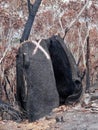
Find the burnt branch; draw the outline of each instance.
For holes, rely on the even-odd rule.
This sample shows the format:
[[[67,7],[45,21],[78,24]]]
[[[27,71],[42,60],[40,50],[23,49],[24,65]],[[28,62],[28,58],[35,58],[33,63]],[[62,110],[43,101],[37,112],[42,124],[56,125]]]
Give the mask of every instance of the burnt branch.
[[[20,43],[25,41],[29,39],[28,38],[30,34],[31,29],[34,22],[35,17],[37,12],[42,0],[35,0],[35,3],[33,4],[31,4],[30,0],[26,0],[28,1],[28,8],[29,14],[27,22],[26,22],[24,30],[22,36],[20,40]]]

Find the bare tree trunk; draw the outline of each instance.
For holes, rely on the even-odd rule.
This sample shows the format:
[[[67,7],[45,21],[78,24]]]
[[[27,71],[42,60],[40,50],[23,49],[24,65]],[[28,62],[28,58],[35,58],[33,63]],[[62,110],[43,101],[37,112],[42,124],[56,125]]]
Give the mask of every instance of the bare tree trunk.
[[[28,6],[29,14],[28,19],[25,26],[24,31],[20,40],[20,43],[25,41],[28,40],[28,36],[29,37],[32,26],[37,12],[42,0],[35,0],[35,3],[33,4],[30,3],[30,0],[26,0],[28,1]]]
[[[86,92],[89,92],[90,84],[90,70],[89,65],[90,67],[90,60],[89,62],[90,58],[90,53],[89,40],[89,35],[87,38],[87,49],[86,62],[86,66],[87,70],[86,75]]]
[[[85,9],[85,18],[87,31],[87,37],[86,42],[87,40],[87,46],[86,59],[86,87],[85,92],[89,92],[90,84],[90,67],[89,69],[90,63],[90,49],[89,36],[89,23],[87,19],[88,19],[88,11],[86,7]],[[85,4],[87,1],[88,0],[85,0]]]

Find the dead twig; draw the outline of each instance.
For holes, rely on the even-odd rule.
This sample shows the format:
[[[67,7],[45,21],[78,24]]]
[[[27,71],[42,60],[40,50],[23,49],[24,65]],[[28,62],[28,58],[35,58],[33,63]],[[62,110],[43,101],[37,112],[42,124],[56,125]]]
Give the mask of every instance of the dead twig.
[[[14,109],[10,104],[4,103],[4,102],[0,100],[0,113],[4,114],[3,113],[5,112],[9,114],[13,120],[20,121],[22,121],[25,117],[26,119],[25,113],[21,113],[20,111]]]
[[[12,40],[13,29],[11,29],[10,32],[8,40],[8,45],[6,49],[3,54],[3,55],[0,60],[0,64],[1,64],[7,53],[10,48],[10,47]]]
[[[82,39],[81,32],[81,28],[80,31],[78,29],[79,41],[81,47],[81,51],[80,54],[77,64],[78,66],[82,57],[83,57],[83,65],[85,70],[86,68],[86,62],[85,55],[85,51],[84,51],[86,46],[87,40],[87,39],[89,35],[90,28],[88,26],[88,28],[84,41]]]
[[[87,0],[87,1],[83,7],[80,11],[79,13],[75,18],[69,25],[67,28],[66,26],[65,33],[63,38],[64,40],[67,33],[70,29],[75,23],[79,18],[87,6],[89,2],[89,0]]]

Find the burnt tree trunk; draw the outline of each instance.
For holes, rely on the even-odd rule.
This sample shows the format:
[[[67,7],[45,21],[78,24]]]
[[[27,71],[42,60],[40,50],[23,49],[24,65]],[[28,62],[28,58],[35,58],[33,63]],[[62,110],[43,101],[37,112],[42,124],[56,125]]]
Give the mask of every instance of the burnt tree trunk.
[[[12,115],[12,119],[19,120],[26,117],[30,120],[28,121],[34,121],[48,114],[52,111],[52,109],[59,106],[59,105],[66,104],[72,104],[78,102],[80,98],[82,91],[82,86],[81,79],[79,76],[79,71],[74,58],[72,54],[68,48],[67,49],[66,45],[61,37],[57,36],[53,36],[48,39],[43,40],[39,43],[35,42],[30,42],[26,41],[29,37],[32,26],[37,12],[42,0],[35,0],[34,4],[32,5],[29,0],[28,1],[28,6],[29,14],[27,22],[25,26],[23,34],[20,40],[20,43],[23,42],[20,47],[17,54],[16,61],[16,68],[17,84],[16,88],[17,92],[16,97],[20,107],[22,107],[21,112],[14,110],[14,108],[0,101],[0,110],[2,111],[3,110]],[[23,112],[26,111],[25,115]],[[9,111],[6,110],[11,110]]]
[[[85,92],[89,92],[90,84],[90,49],[89,36],[89,22],[87,21],[88,17],[88,11],[86,7],[85,10],[85,18],[87,31],[88,34],[86,35],[88,35],[86,40],[87,44],[87,48],[86,57],[86,88]],[[88,0],[85,0],[85,4],[86,2]]]
[[[82,88],[81,79],[79,76],[79,72],[74,58],[70,51],[66,46],[63,39],[61,37],[57,36],[53,36],[48,39],[44,40],[42,40],[39,44],[39,46],[37,42],[27,42],[23,43],[21,47],[19,48],[16,60],[17,81],[17,99],[19,103],[19,104],[27,113],[29,121],[34,121],[39,118],[44,116],[52,111],[52,109],[59,106],[60,105],[67,103],[67,104],[72,103],[79,101],[80,96],[82,92]],[[35,16],[41,2],[41,0],[36,0],[33,6],[32,4],[31,4],[29,0],[28,1],[29,16],[21,39],[20,42],[23,42],[27,40],[30,34],[31,28],[33,24]]]
[[[25,26],[22,36],[20,40],[20,43],[25,41],[28,40],[32,26],[37,12],[42,0],[35,0],[35,3],[33,4],[30,3],[30,0],[26,0],[28,1],[28,8],[29,14],[28,19]]]
[[[89,39],[89,35],[87,38],[87,48],[86,61],[86,92],[89,92],[90,84],[90,67],[89,69],[90,65],[90,52]]]
[[[68,48],[66,46],[62,38],[58,36],[53,36],[48,39],[44,40],[43,39],[40,43],[36,48],[37,43],[31,42],[26,42],[19,48],[17,60],[17,66],[19,71],[17,71],[17,90],[18,100],[20,103],[21,107],[27,111],[29,120],[31,121],[35,121],[35,120],[40,118],[51,112],[53,108],[60,106],[58,105],[67,104],[72,104],[79,101],[82,92],[82,88],[81,79],[79,76],[79,71],[74,58],[72,54]]]

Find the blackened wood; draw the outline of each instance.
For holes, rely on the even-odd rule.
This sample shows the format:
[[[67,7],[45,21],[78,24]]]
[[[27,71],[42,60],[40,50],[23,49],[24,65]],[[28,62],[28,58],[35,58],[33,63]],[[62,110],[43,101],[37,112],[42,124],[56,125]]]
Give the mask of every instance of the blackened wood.
[[[36,46],[34,43],[30,42],[25,42],[20,48],[18,52],[17,63],[16,62],[18,68],[17,69],[17,94],[18,100],[23,108],[27,111],[29,121],[34,121],[48,114],[52,111],[52,109],[59,106],[59,97],[56,86],[54,74],[52,66],[52,64],[49,53],[46,40],[42,40],[40,44],[44,51],[38,48],[36,52],[35,53],[36,47]],[[25,67],[23,55],[26,54],[28,55],[29,62],[30,62],[28,67]]]
[[[67,104],[71,104],[79,101],[80,97],[82,93],[82,84],[81,77],[79,77],[79,69],[71,52],[67,47],[62,38],[58,36],[54,36],[50,38],[51,45],[49,51],[50,49],[50,53],[53,65],[57,87],[59,93],[60,99],[60,104],[64,104],[66,102]]]
[[[90,52],[89,39],[89,35],[87,38],[87,48],[86,61],[86,92],[89,92],[90,84],[90,67],[89,69],[90,65]]]
[[[26,110],[28,114],[28,117],[30,121],[35,121],[35,120],[48,114],[52,111],[52,109],[66,103],[73,103],[78,102],[82,92],[82,84],[81,79],[79,76],[79,71],[74,58],[72,54],[68,48],[66,46],[63,39],[61,37],[57,36],[53,36],[48,39],[44,40],[42,40],[39,46],[37,42],[26,42],[22,44],[18,51],[17,61],[16,64],[18,68],[17,69],[17,96],[22,108]],[[35,46],[38,45],[37,47]]]
[[[35,0],[35,3],[33,4],[30,3],[30,0],[28,0],[28,6],[29,14],[27,22],[26,22],[24,30],[22,36],[20,40],[20,43],[25,41],[28,40],[28,36],[29,37],[32,26],[37,12],[42,0]]]

